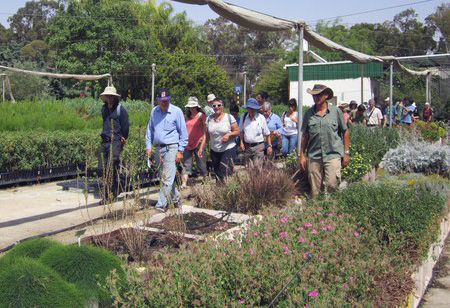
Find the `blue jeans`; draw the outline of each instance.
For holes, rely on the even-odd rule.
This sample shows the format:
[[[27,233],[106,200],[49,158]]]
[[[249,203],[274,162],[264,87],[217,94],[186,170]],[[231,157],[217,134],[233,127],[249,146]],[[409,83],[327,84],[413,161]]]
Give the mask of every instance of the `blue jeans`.
[[[161,187],[158,198],[158,201],[155,207],[161,209],[166,209],[168,205],[168,202],[178,203],[180,200],[180,194],[177,190],[175,180],[177,168],[176,167],[176,161],[175,161],[178,148],[178,144],[171,144],[173,145],[161,146],[162,147],[156,146],[155,153],[156,166],[158,167],[159,173],[161,180]]]
[[[285,136],[287,135],[282,135],[282,154],[285,156],[289,154],[292,154],[295,149],[296,149],[297,143],[298,134],[293,134],[295,135],[291,135]]]

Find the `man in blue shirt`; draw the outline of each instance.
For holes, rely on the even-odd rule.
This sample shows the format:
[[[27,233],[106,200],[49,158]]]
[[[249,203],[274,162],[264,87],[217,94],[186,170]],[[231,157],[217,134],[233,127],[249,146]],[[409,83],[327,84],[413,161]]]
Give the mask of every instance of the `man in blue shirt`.
[[[272,147],[272,154],[267,156],[271,159],[275,157],[279,151],[279,143],[281,138],[282,128],[282,122],[280,117],[272,112],[271,103],[266,101],[262,106],[262,114],[265,116],[268,128],[270,132],[271,143]],[[267,142],[265,142],[265,155],[267,155],[267,150],[268,146]]]
[[[401,102],[399,106],[401,107],[401,113],[400,124],[411,126],[413,121],[413,118],[412,118],[415,108],[416,107],[411,104],[414,102],[411,98],[407,100],[406,99],[406,103]]]
[[[167,210],[169,201],[176,205],[180,200],[180,194],[177,189],[175,184],[176,168],[176,163],[182,162],[184,148],[188,145],[188,135],[184,115],[182,111],[179,107],[170,104],[170,95],[168,89],[162,88],[159,92],[157,98],[159,105],[152,110],[151,115],[146,134],[146,152],[148,156],[152,155],[154,149],[156,162],[161,178],[161,187],[155,209],[162,211]]]

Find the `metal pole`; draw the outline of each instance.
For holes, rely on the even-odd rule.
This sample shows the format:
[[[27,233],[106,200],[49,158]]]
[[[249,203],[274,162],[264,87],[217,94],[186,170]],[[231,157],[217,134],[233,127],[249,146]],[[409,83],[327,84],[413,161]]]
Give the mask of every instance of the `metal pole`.
[[[365,103],[364,102],[364,86],[363,82],[364,78],[364,64],[362,64],[360,65],[361,71],[361,104]],[[361,52],[364,52],[364,46],[362,42],[361,43]]]
[[[393,114],[393,77],[393,62],[391,62],[390,65],[390,109],[389,118],[390,116],[389,123],[389,127],[392,128],[393,122],[392,114]]]
[[[430,83],[430,79],[431,75],[429,72],[426,76],[426,102],[429,103],[430,103],[431,99]]]
[[[151,109],[153,109],[154,105],[154,96],[155,88],[154,90],[155,82],[155,68],[156,66],[154,62],[152,65],[152,90],[151,105]]]
[[[4,105],[5,99],[5,78],[6,77],[2,76],[2,99]]]
[[[247,100],[246,99],[246,92],[247,76],[247,72],[243,72],[244,78],[244,87],[243,89],[244,95],[243,99],[244,97],[244,104],[245,104]]]
[[[303,115],[303,59],[303,48],[304,30],[303,26],[299,26],[299,52],[298,75],[298,132],[297,149],[298,153],[300,153],[301,147],[301,143],[302,135],[301,130]]]

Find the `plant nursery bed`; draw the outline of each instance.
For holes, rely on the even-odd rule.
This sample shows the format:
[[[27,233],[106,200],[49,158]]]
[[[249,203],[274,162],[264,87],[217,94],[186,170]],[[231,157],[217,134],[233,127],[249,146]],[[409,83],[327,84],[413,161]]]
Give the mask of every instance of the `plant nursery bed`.
[[[226,215],[222,215],[221,217],[217,217],[201,212],[188,212],[181,215],[178,214],[165,217],[163,220],[146,225],[146,227],[151,227],[161,229],[168,231],[180,231],[180,227],[186,233],[199,235],[204,234],[219,233],[234,227],[238,225],[238,223],[227,221]]]
[[[107,249],[108,250],[119,256],[127,256],[128,262],[141,261],[148,261],[154,253],[166,248],[173,250],[180,248],[180,245],[191,242],[193,240],[180,235],[170,234],[133,228],[123,228],[99,235],[95,235],[84,238],[82,242]]]

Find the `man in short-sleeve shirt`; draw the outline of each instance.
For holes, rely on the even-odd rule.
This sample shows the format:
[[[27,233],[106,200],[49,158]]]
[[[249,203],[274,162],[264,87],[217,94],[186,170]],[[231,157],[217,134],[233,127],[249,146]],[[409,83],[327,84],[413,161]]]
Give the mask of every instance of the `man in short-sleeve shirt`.
[[[349,148],[350,142],[349,133],[341,110],[332,104],[328,104],[327,100],[333,98],[333,91],[324,85],[315,84],[312,90],[307,88],[308,93],[313,95],[315,105],[305,113],[302,124],[302,141],[300,155],[300,167],[308,172],[308,176],[311,186],[311,194],[313,197],[318,195],[323,187],[327,191],[331,191],[337,188],[339,184],[341,176],[341,158],[343,167],[347,166],[349,162]]]

